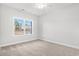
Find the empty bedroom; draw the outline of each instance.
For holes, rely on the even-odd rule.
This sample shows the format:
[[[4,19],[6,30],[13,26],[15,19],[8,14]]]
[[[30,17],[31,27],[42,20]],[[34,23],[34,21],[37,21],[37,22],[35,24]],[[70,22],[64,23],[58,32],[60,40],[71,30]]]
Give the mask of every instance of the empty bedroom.
[[[0,56],[79,56],[79,3],[0,3]]]

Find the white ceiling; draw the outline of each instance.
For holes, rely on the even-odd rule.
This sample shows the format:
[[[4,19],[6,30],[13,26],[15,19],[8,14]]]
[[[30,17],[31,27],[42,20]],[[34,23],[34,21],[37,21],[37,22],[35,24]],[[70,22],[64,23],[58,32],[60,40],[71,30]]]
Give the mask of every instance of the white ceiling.
[[[22,11],[29,12],[30,13],[38,16],[43,15],[49,13],[54,11],[52,10],[55,10],[59,8],[66,8],[72,5],[72,3],[48,3],[48,7],[47,7],[43,9],[39,9],[34,7],[35,4],[33,3],[7,3],[4,5],[7,5],[11,7],[15,8]]]

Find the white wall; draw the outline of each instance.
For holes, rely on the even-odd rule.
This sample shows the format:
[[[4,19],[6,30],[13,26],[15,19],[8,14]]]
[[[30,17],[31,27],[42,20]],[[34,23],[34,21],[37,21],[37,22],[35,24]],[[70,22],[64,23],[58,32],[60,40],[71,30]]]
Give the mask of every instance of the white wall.
[[[79,48],[79,5],[74,5],[70,6],[69,8],[69,6],[65,8],[62,8],[51,10],[54,11],[49,14],[43,17],[41,17],[42,27],[41,27],[43,32],[42,35],[42,39],[45,40],[55,43],[63,44],[68,46],[73,47]]]
[[[0,11],[1,9],[0,14],[1,14],[0,18],[1,16],[0,23],[1,21],[0,26],[1,33],[2,37],[1,35],[2,38],[0,38],[0,46],[5,46],[6,45],[18,43],[23,42],[29,41],[37,39],[38,34],[37,29],[37,17],[30,14],[29,13],[21,12],[17,10],[4,5],[1,5],[0,9],[1,7]],[[33,31],[32,35],[27,35],[17,36],[13,34],[13,21],[12,17],[16,16],[14,17],[20,17],[25,18],[30,17],[33,21],[33,28],[32,28],[33,30],[32,33]]]
[[[0,27],[1,27],[1,13],[0,13]],[[1,40],[1,28],[0,28],[0,40]],[[0,12],[1,12],[1,8],[0,8]],[[1,7],[1,6],[0,6]]]
[[[39,15],[38,20],[38,28],[37,26],[38,30],[38,39],[41,39],[42,40],[41,36],[42,38],[42,26],[41,17]]]

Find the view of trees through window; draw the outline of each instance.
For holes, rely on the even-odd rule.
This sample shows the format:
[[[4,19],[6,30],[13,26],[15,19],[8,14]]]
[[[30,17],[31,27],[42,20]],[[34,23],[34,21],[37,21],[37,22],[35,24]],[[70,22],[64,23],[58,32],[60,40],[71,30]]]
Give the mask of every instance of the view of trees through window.
[[[14,24],[15,30],[15,34],[18,35],[28,34],[32,34],[32,20],[27,20],[18,18],[14,18]]]

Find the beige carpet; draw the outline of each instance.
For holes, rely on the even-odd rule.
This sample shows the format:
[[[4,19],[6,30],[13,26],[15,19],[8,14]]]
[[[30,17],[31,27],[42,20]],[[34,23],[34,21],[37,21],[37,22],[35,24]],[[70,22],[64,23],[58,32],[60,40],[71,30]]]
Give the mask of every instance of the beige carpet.
[[[75,56],[79,55],[79,50],[77,49],[66,47],[65,46],[52,43],[50,43],[45,41],[39,40],[35,40],[37,41],[32,41],[27,43],[23,43],[21,44],[15,45],[4,47],[3,46],[0,50],[0,56]]]

